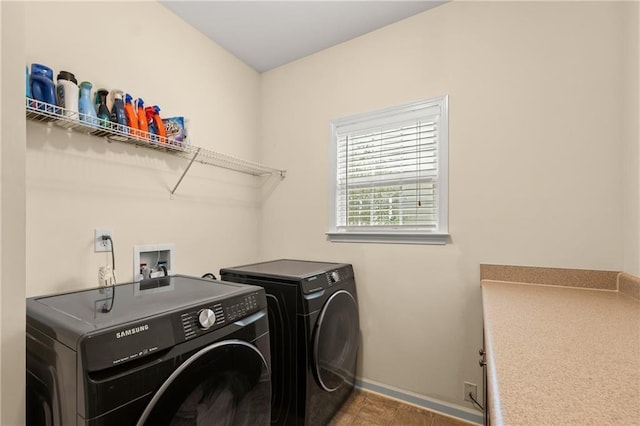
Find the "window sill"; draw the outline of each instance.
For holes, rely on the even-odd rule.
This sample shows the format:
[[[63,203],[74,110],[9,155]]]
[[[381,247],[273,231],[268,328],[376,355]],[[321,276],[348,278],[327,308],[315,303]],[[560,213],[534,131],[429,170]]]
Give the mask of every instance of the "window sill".
[[[449,234],[419,233],[404,233],[382,232],[327,232],[326,234],[329,241],[334,242],[372,243],[387,243],[410,244],[445,245],[449,240]]]

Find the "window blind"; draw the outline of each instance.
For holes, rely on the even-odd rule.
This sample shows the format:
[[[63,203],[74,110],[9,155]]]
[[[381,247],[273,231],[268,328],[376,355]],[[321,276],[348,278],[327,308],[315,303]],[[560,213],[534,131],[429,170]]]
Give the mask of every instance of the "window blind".
[[[377,116],[358,117],[338,123],[334,128],[336,144],[335,230],[345,232],[356,231],[441,232],[441,192],[440,177],[443,170],[441,148],[442,106],[437,103],[423,103],[399,111],[387,110]]]

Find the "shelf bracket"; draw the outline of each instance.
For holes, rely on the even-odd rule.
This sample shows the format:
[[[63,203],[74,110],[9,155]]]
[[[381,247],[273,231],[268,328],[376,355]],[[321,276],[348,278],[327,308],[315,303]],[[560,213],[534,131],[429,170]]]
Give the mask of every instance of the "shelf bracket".
[[[197,148],[197,149],[194,154],[189,163],[182,174],[175,186],[171,192],[171,195],[174,195],[176,191],[183,179],[186,174],[199,154],[201,148]]]

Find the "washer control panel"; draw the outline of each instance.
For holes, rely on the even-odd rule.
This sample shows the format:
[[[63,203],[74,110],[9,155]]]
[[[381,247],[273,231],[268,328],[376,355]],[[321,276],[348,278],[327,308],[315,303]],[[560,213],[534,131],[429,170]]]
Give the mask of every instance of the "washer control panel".
[[[181,327],[186,341],[209,332],[235,321],[243,318],[261,309],[259,303],[258,293],[256,292],[207,305],[194,308],[182,313],[180,316]]]
[[[215,312],[208,308],[200,310],[198,317],[198,322],[201,329],[208,330],[211,326],[215,325],[216,317]]]
[[[225,314],[229,321],[234,321],[238,319],[242,318],[258,310],[257,294],[251,294],[243,298],[235,303],[225,306]]]

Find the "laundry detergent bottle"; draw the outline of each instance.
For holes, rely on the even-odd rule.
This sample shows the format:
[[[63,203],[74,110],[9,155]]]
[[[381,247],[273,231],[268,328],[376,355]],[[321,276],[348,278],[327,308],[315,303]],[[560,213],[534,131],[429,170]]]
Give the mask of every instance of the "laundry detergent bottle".
[[[99,124],[104,127],[110,127],[111,114],[106,104],[108,94],[108,90],[104,89],[100,89],[96,92],[95,99],[95,104],[97,111],[97,115],[99,120]]]
[[[33,63],[31,66],[31,70],[30,81],[32,97],[36,100],[50,105],[40,104],[37,108],[51,112],[57,112],[58,108],[56,106],[56,91],[53,79],[53,70],[45,65]]]
[[[113,90],[113,106],[111,112],[111,121],[120,125],[116,128],[120,131],[126,132],[127,120],[125,113],[125,107],[123,97],[123,91],[119,90]]]
[[[27,65],[26,68],[26,96],[27,98],[31,98],[32,97],[31,90],[30,82],[29,69]]]
[[[58,106],[64,108],[64,115],[73,118],[77,119],[79,110],[79,89],[77,85],[77,81],[73,73],[65,71],[60,71],[57,77],[57,87],[56,85],[57,102]]]
[[[85,122],[91,125],[97,125],[97,116],[95,108],[91,98],[92,82],[85,81],[80,84],[80,94],[78,106],[80,114],[80,120]]]

